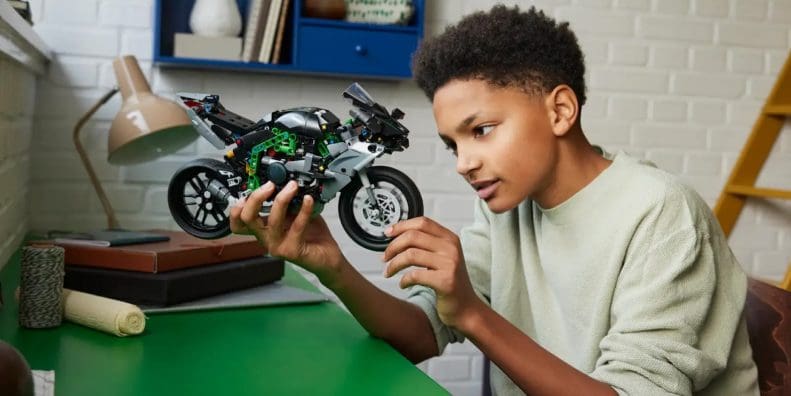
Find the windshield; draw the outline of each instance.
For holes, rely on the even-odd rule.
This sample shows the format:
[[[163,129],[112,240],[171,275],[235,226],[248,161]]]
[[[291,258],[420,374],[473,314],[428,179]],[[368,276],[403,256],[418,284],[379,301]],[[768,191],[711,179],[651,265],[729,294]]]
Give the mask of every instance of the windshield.
[[[352,99],[352,104],[357,105],[354,101],[358,102],[369,107],[373,106],[375,103],[371,96],[365,90],[362,86],[355,82],[346,89],[343,94],[344,97]]]

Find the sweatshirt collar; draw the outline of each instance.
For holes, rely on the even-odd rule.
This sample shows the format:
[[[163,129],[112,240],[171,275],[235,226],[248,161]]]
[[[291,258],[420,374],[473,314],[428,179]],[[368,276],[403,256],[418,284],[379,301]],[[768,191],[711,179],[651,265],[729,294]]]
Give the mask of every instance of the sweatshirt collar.
[[[581,216],[585,216],[592,210],[596,210],[596,207],[614,193],[613,187],[617,187],[618,176],[617,176],[618,170],[628,158],[628,155],[622,151],[618,151],[615,155],[602,151],[603,157],[613,162],[589,183],[565,201],[551,208],[547,209],[543,208],[534,201],[534,205],[546,219],[554,223],[565,223]]]

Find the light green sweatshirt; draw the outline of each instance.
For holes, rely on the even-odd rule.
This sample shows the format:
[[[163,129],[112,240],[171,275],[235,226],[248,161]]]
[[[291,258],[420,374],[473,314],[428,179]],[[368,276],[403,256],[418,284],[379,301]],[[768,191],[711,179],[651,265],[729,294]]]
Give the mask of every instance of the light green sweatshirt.
[[[718,224],[705,202],[693,191],[671,175],[619,152],[609,167],[585,187],[563,203],[551,209],[544,209],[529,199],[507,213],[493,214],[482,200],[476,200],[475,223],[461,232],[461,239],[468,271],[475,290],[494,310],[554,355],[625,395],[758,395],[757,376],[743,314],[747,279],[733,255]],[[441,352],[449,342],[463,342],[463,335],[442,324],[436,312],[436,297],[433,290],[420,286],[412,288],[409,300],[423,309],[430,320]],[[491,383],[496,395],[523,394],[514,383],[492,364]]]

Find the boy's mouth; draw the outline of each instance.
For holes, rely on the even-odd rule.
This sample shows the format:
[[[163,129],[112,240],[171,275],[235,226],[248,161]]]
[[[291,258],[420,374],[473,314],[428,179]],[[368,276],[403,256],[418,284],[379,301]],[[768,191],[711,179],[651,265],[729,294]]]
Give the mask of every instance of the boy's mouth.
[[[484,200],[487,200],[492,197],[495,191],[499,185],[499,180],[495,179],[486,180],[476,181],[470,183],[477,193],[479,197]]]

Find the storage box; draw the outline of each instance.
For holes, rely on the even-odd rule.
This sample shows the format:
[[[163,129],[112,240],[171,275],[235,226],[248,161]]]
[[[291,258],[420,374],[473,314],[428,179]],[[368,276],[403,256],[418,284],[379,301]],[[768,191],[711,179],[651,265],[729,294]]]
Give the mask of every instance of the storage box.
[[[184,33],[175,33],[174,56],[179,57],[208,59],[237,61],[241,60],[242,46],[243,41],[241,37],[210,37]]]
[[[65,270],[64,287],[71,289],[116,299],[136,304],[159,306],[165,306],[267,284],[281,279],[284,274],[284,263],[282,259],[265,256],[257,257],[161,273],[151,273],[72,266],[67,266]]]
[[[104,247],[81,245],[63,244],[65,251],[65,263],[67,267],[71,265],[97,267],[111,269],[157,273],[249,258],[264,255],[266,251],[253,236],[231,235],[215,240],[203,240],[180,231],[154,230],[150,232],[168,236],[170,240],[163,242],[138,244],[113,247]]]

